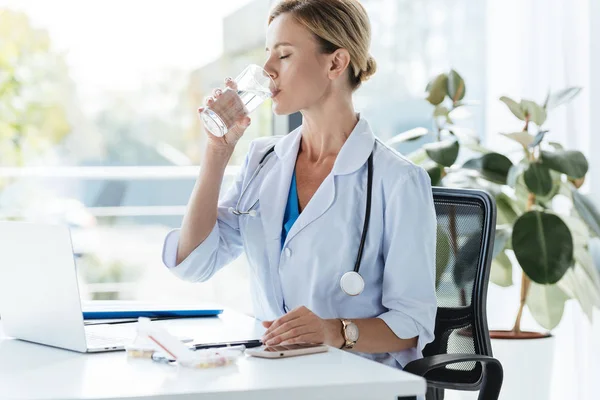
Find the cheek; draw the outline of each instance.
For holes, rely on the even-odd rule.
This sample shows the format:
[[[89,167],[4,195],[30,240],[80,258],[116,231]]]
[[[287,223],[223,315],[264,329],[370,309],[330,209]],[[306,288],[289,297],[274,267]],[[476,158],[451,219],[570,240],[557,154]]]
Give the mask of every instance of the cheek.
[[[274,100],[273,111],[278,114],[283,114],[292,113],[308,107],[322,97],[327,87],[329,80],[324,76],[318,65],[311,63],[301,63],[297,65],[291,65],[286,69],[281,71],[283,92]]]

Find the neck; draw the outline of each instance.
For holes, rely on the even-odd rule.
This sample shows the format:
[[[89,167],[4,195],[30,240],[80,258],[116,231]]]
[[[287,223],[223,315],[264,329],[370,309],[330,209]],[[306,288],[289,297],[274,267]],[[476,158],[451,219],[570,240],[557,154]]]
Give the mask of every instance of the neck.
[[[351,99],[342,102],[325,104],[321,104],[311,109],[301,111],[303,116],[302,129],[302,136],[299,153],[310,163],[320,164],[336,157],[346,140],[349,136],[358,122],[358,116],[355,114]]]

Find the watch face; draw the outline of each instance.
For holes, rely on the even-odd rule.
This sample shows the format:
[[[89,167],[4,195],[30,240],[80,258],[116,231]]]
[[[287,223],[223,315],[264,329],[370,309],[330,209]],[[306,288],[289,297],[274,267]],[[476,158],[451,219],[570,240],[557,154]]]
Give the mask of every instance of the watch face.
[[[347,325],[346,330],[346,335],[349,340],[355,342],[357,341],[359,337],[359,333],[357,325],[353,323],[351,323]]]

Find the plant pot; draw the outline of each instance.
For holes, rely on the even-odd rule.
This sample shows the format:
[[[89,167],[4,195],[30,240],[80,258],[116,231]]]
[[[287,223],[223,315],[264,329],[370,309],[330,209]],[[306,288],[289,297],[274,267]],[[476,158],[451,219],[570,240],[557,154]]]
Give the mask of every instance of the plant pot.
[[[533,332],[522,332],[516,336],[512,331],[490,331],[493,354],[502,364],[504,372],[504,379],[499,399],[504,400],[550,400],[550,385],[553,367],[554,349],[554,338],[549,334]]]

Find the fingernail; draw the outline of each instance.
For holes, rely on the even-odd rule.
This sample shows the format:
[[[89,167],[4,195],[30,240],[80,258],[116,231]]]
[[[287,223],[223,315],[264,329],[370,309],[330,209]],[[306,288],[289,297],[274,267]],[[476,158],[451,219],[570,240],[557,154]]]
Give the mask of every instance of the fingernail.
[[[282,345],[287,345],[288,343],[288,341],[283,341],[279,344]]]

